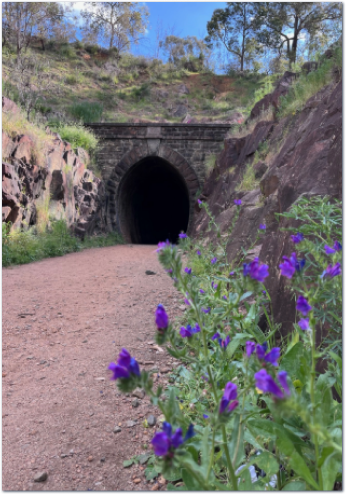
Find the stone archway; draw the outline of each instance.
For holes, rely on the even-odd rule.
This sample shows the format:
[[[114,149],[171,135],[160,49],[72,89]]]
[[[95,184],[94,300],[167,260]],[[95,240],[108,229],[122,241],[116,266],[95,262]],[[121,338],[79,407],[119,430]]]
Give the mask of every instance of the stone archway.
[[[160,140],[148,139],[145,143],[134,147],[121,159],[114,169],[112,176],[107,183],[107,202],[106,209],[107,223],[111,226],[120,230],[126,242],[155,244],[168,238],[175,243],[179,232],[183,230],[188,232],[191,225],[196,194],[199,188],[199,181],[197,175],[182,155],[165,145],[160,144]]]

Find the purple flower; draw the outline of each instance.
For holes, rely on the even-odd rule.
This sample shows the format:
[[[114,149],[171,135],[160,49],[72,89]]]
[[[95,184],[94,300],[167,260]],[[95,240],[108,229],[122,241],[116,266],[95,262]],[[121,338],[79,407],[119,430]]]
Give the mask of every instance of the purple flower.
[[[239,199],[235,199],[234,202],[235,205],[240,206],[242,203],[243,202]]]
[[[279,374],[277,375],[279,382],[283,389],[286,395],[289,396],[290,394],[290,392],[287,381],[287,372],[283,370],[277,373]]]
[[[269,375],[265,369],[261,369],[259,372],[255,373],[254,377],[256,381],[256,387],[260,390],[265,393],[269,393],[273,395],[278,398],[282,399],[284,396],[282,391],[273,378]]]
[[[299,271],[303,268],[305,264],[305,260],[297,260],[297,258],[296,253],[292,253],[289,259],[287,256],[283,256],[284,263],[280,264],[279,267],[281,270],[281,275],[285,276],[290,279],[291,279],[295,271]]]
[[[291,240],[296,244],[300,243],[304,238],[303,234],[298,232],[297,233],[296,235],[291,235]]]
[[[218,286],[218,284],[216,284],[213,282],[211,282],[211,287],[216,290]]]
[[[182,232],[182,233],[179,234],[179,238],[182,239],[189,237],[187,235],[187,234]]]
[[[219,410],[219,414],[223,414],[226,409],[230,412],[235,409],[236,406],[237,408],[238,403],[239,402],[235,400],[237,397],[237,385],[233,384],[232,382],[228,382],[224,390],[224,393],[220,402]],[[231,401],[235,401],[233,402],[230,404]]]
[[[260,224],[259,227],[260,230],[266,230],[266,225],[264,224]]]
[[[166,242],[159,242],[158,245],[158,249],[157,247],[156,252],[160,252],[163,249],[167,247],[170,247],[171,245],[169,241],[169,240],[164,241]]]
[[[229,273],[229,276],[233,276],[235,273],[236,272],[232,271]]]
[[[243,276],[245,277],[249,275],[250,275],[251,278],[260,282],[264,282],[264,280],[269,274],[268,270],[269,266],[264,264],[260,265],[258,256],[252,262],[248,264],[244,263],[243,266]]]
[[[199,198],[197,201],[200,206],[202,203],[203,203]]]
[[[266,348],[263,346],[259,344],[257,344],[256,347],[256,354],[258,358],[258,359],[263,360],[265,357]]]
[[[151,441],[154,451],[155,455],[160,456],[165,456],[169,455],[171,459],[174,455],[174,450],[176,449],[186,441],[195,435],[192,423],[189,427],[184,438],[183,439],[182,429],[178,427],[172,435],[172,426],[167,422],[163,422],[163,431],[155,434]]]
[[[219,339],[220,337],[220,336],[219,332],[217,332],[210,338],[213,340]]]
[[[187,325],[187,327],[181,327],[180,334],[183,337],[189,338],[193,336],[195,334],[200,332],[200,328],[198,324],[196,324],[196,326],[192,328],[191,325]]]
[[[164,330],[168,327],[169,319],[165,309],[162,304],[159,304],[156,310],[155,317],[155,321],[158,329]]]
[[[205,294],[205,291],[202,289],[199,290],[201,294]]]
[[[246,351],[247,357],[250,357],[255,350],[256,345],[255,343],[251,341],[247,341],[246,344]]]
[[[197,250],[196,253],[199,257],[201,255],[201,251],[199,250]]]
[[[339,262],[337,262],[333,267],[331,264],[328,266],[326,270],[324,270],[321,276],[321,278],[325,276],[332,278],[336,276],[341,274],[341,266]]]
[[[203,418],[206,419],[210,417],[206,414],[203,414]]]
[[[305,318],[301,319],[298,323],[298,324],[303,331],[305,331],[309,329],[309,318]]]
[[[112,371],[114,375],[110,378],[113,380],[124,378],[130,378],[131,375],[135,375],[140,376],[140,371],[138,363],[133,356],[132,358],[130,354],[124,347],[120,352],[118,358],[117,363],[110,363],[108,369]]]
[[[224,294],[223,298],[226,302],[227,300],[227,296],[225,295]]]
[[[304,297],[300,295],[297,300],[296,309],[304,315],[302,316],[306,316],[312,308]]]
[[[325,250],[326,254],[333,254],[338,251],[341,251],[342,247],[342,245],[337,241],[335,241],[333,247],[329,247],[328,245],[325,245]]]
[[[190,306],[190,301],[189,303],[188,299],[185,298],[184,301],[186,305]]]
[[[190,274],[191,274],[192,270],[191,268],[186,267],[185,269],[185,273]]]
[[[269,351],[265,356],[264,358],[265,360],[266,361],[270,363],[274,366],[278,366],[278,364],[277,360],[279,359],[280,355],[280,349],[281,348],[275,347]]]
[[[203,308],[200,309],[206,314],[208,314],[211,310],[211,309],[209,306],[207,309]]]
[[[230,342],[230,337],[228,334],[224,340],[220,339],[218,339],[219,344],[222,349],[226,349]]]
[[[212,258],[211,263],[211,264],[215,264],[217,262],[217,258],[216,257]]]

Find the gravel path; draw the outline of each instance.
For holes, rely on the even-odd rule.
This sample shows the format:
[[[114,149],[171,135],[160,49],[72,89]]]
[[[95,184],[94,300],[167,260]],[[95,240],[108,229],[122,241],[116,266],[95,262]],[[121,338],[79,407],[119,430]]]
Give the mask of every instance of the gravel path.
[[[142,425],[143,419],[157,412],[145,397],[137,408],[132,407],[133,397],[118,395],[115,383],[109,380],[108,364],[116,359],[121,347],[126,347],[140,362],[142,368],[149,369],[157,366],[161,373],[160,381],[165,383],[165,372],[174,365],[172,359],[153,345],[155,329],[154,314],[157,303],[163,303],[171,317],[178,312],[178,295],[159,263],[153,246],[128,246],[94,249],[3,270],[3,412],[3,490],[134,490],[163,489],[161,485],[146,484],[142,467],[123,468],[123,462],[136,454],[145,452],[143,445],[149,443],[155,428],[145,429]],[[48,479],[43,482],[35,482],[33,478],[42,472],[48,472]],[[138,421],[135,427],[125,427],[128,420]],[[114,427],[120,424],[121,432],[113,433]],[[156,275],[145,275],[146,270],[153,270]]]

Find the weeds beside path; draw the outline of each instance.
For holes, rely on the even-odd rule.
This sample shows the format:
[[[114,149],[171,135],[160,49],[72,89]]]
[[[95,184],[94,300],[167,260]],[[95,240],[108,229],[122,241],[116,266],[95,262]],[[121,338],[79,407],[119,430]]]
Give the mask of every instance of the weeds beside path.
[[[177,312],[178,298],[169,278],[159,264],[154,246],[120,246],[92,249],[30,264],[3,269],[3,490],[148,490],[152,485],[145,485],[144,473],[138,465],[125,469],[122,462],[146,450],[142,448],[147,443],[149,452],[153,428],[144,429],[141,422],[150,414],[158,415],[146,397],[137,408],[132,408],[132,398],[119,395],[115,383],[110,381],[107,370],[108,364],[116,359],[122,346],[126,347],[139,361],[143,370],[157,366],[161,372],[172,364],[171,359],[148,344],[154,336],[154,309],[159,302],[163,303],[172,318]],[[33,482],[35,475],[42,471],[48,472],[48,480],[42,483]],[[135,427],[125,427],[128,420],[138,421]],[[121,422],[121,433],[113,433],[114,427]],[[164,384],[167,376],[161,373],[160,382]],[[153,270],[156,275],[145,275],[146,270]]]

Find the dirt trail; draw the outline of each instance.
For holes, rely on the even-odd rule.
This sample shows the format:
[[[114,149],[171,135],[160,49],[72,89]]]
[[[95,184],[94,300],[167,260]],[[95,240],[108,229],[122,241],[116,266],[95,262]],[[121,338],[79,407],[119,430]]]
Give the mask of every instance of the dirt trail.
[[[147,485],[143,473],[138,466],[124,469],[123,461],[143,451],[143,444],[149,444],[155,428],[145,429],[142,425],[143,418],[156,412],[146,397],[136,409],[132,407],[133,398],[118,394],[115,383],[109,380],[108,364],[116,359],[121,347],[126,347],[138,360],[144,370],[157,366],[161,373],[174,363],[166,354],[158,351],[149,342],[154,340],[154,309],[159,302],[163,303],[172,317],[177,311],[177,293],[159,263],[153,246],[116,246],[99,249],[92,249],[58,258],[48,259],[28,265],[3,269],[3,469],[3,490],[149,490],[152,485]],[[48,471],[48,481],[38,483],[33,480],[40,471]],[[137,420],[137,426],[126,427],[127,420]],[[121,433],[113,433],[114,427],[121,422]],[[145,275],[146,270],[153,270],[156,275]],[[165,374],[161,375],[160,381],[165,381]]]

